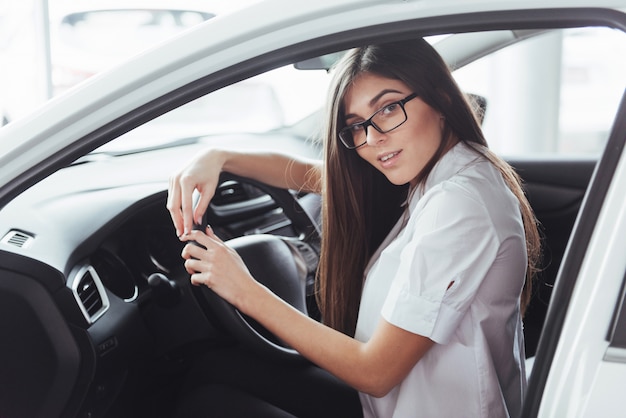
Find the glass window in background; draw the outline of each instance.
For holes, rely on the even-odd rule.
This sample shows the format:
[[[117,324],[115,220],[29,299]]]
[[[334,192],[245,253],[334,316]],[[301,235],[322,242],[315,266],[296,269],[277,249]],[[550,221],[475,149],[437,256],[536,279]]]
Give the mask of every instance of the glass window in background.
[[[534,37],[490,55],[454,72],[456,79],[465,91],[482,95],[487,99],[487,109],[483,127],[490,146],[499,153],[506,156],[521,156],[529,154],[598,156],[604,147],[626,85],[626,36],[623,32],[606,28],[589,27],[551,32]]]

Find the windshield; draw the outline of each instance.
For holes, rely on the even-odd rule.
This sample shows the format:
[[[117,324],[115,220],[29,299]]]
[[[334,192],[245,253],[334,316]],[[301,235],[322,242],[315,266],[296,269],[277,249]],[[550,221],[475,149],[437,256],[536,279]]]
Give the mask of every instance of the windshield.
[[[262,133],[295,126],[320,110],[325,100],[327,87],[330,77],[325,70],[298,70],[291,64],[231,85],[207,95],[167,113],[99,148],[95,152],[125,153],[177,143],[184,139],[223,134],[246,133]]]
[[[463,35],[428,38],[449,62],[468,61],[467,65],[454,69],[453,74],[463,91],[478,98],[485,104],[483,130],[491,148],[502,155],[515,157],[539,154],[592,156],[596,158],[604,147],[626,82],[624,53],[614,53],[623,50],[624,33],[606,28],[581,28],[540,32],[532,32],[532,36],[511,42],[507,32],[490,32],[471,34],[481,36],[474,52],[468,46],[472,40]],[[267,72],[216,91],[164,115],[128,133],[98,150],[102,152],[124,153],[175,145],[207,137],[220,135],[219,144],[226,147],[233,139],[229,134],[255,134],[288,129],[296,136],[309,138],[319,134],[320,120],[309,118],[323,108],[330,79],[325,58],[331,63],[337,56],[326,56],[301,62],[297,66],[289,65]],[[501,42],[502,49],[495,51],[480,49],[483,44],[490,48],[493,42]],[[596,48],[596,45],[610,45],[612,48]],[[480,41],[486,37],[490,42]]]

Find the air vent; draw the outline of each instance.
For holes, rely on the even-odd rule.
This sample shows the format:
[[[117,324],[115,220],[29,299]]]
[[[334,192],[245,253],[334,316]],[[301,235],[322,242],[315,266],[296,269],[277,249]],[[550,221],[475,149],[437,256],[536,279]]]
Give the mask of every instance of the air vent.
[[[246,191],[244,187],[239,183],[234,181],[228,181],[221,184],[217,189],[214,197],[212,200],[212,205],[222,206],[240,202],[248,200],[248,196]]]
[[[90,273],[86,273],[79,282],[77,288],[77,293],[81,302],[88,314],[92,317],[102,308],[102,300],[92,276]]]
[[[86,319],[90,324],[95,322],[109,308],[109,301],[102,283],[95,270],[90,266],[86,266],[81,269],[75,277],[72,286],[72,290],[82,312]]]
[[[27,248],[31,243],[33,236],[27,233],[20,231],[16,230],[12,230],[3,237],[2,242],[3,243],[17,247],[22,248]]]

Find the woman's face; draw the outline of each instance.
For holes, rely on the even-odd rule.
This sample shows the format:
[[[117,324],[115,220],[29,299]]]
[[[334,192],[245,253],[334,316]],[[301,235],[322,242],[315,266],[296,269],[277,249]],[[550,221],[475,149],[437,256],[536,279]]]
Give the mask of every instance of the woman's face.
[[[408,120],[400,126],[386,133],[380,133],[371,126],[367,127],[367,142],[355,150],[358,155],[384,174],[389,181],[396,185],[410,184],[415,187],[418,175],[437,150],[441,142],[444,123],[441,115],[417,96],[404,105]],[[348,91],[344,99],[345,115],[345,124],[349,125],[367,120],[373,114],[380,109],[392,103],[405,98],[414,92],[407,85],[400,81],[365,72],[358,77]]]

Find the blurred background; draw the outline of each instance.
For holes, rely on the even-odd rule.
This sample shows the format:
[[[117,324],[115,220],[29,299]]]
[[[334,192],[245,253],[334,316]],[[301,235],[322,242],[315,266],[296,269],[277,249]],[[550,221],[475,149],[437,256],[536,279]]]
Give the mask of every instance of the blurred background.
[[[237,9],[259,0],[30,0],[0,0],[0,114],[4,124],[28,114],[43,102],[94,75],[153,45],[179,32],[218,15]]]

